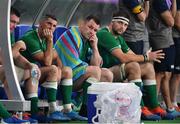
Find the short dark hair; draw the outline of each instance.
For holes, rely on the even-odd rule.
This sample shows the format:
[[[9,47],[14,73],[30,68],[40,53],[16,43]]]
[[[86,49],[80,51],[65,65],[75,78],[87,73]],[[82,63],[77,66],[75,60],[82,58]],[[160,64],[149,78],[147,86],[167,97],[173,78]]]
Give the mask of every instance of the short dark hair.
[[[46,15],[42,16],[41,21],[44,20],[48,20],[46,19],[50,18],[54,20],[57,21],[57,19],[55,15],[49,14],[44,14]]]
[[[91,19],[95,21],[96,24],[100,25],[100,21],[98,17],[94,15],[89,15],[85,18],[85,22],[86,21],[92,20]]]
[[[120,8],[119,11],[113,13],[113,17],[111,18],[115,17],[120,16],[124,17],[128,19],[130,19],[130,15],[129,15],[128,11],[122,8]]]
[[[22,16],[21,15],[20,13],[16,8],[12,7],[11,7],[10,13],[11,15],[14,14],[18,17]]]

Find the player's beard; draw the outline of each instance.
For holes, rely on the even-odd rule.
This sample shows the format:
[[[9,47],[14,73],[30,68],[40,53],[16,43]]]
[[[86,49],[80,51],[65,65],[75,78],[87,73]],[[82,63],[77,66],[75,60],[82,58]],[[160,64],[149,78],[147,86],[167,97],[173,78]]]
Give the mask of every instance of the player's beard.
[[[112,31],[115,36],[119,36],[121,34],[116,30],[112,29]]]

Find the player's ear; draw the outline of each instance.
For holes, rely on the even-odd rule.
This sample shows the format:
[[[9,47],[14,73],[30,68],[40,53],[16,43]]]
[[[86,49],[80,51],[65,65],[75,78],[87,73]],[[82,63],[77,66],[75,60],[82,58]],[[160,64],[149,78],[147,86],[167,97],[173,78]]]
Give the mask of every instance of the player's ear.
[[[78,22],[79,27],[83,27],[85,25],[85,21],[83,19],[79,19]]]

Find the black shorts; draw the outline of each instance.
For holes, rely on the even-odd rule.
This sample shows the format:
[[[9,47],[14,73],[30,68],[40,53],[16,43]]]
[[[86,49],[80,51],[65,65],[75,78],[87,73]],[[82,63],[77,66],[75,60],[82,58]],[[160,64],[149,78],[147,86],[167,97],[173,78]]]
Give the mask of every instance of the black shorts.
[[[157,62],[154,63],[154,67],[156,72],[173,72],[174,70],[174,65],[175,53],[175,49],[174,45],[171,46],[167,48],[164,48],[162,49],[165,54],[165,58],[163,59],[161,59],[161,63],[157,63]]]
[[[129,47],[134,53],[139,54],[143,54],[144,45],[144,41],[142,40],[134,42],[126,42]]]
[[[175,57],[174,70],[175,75],[176,74],[180,74],[180,37],[178,38],[174,38],[175,48]]]

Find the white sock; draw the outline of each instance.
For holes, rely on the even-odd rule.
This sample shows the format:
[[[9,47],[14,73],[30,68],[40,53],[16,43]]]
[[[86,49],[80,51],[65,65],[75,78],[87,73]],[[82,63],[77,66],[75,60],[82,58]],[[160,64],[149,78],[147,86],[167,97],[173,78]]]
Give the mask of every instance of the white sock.
[[[175,110],[174,106],[173,108],[168,108],[168,112],[169,111],[171,112]]]
[[[178,107],[178,105],[176,101],[171,103],[173,104],[173,105],[177,107]]]
[[[57,110],[56,107],[57,109],[56,102],[50,102],[49,105],[49,113],[51,113],[57,111]]]

